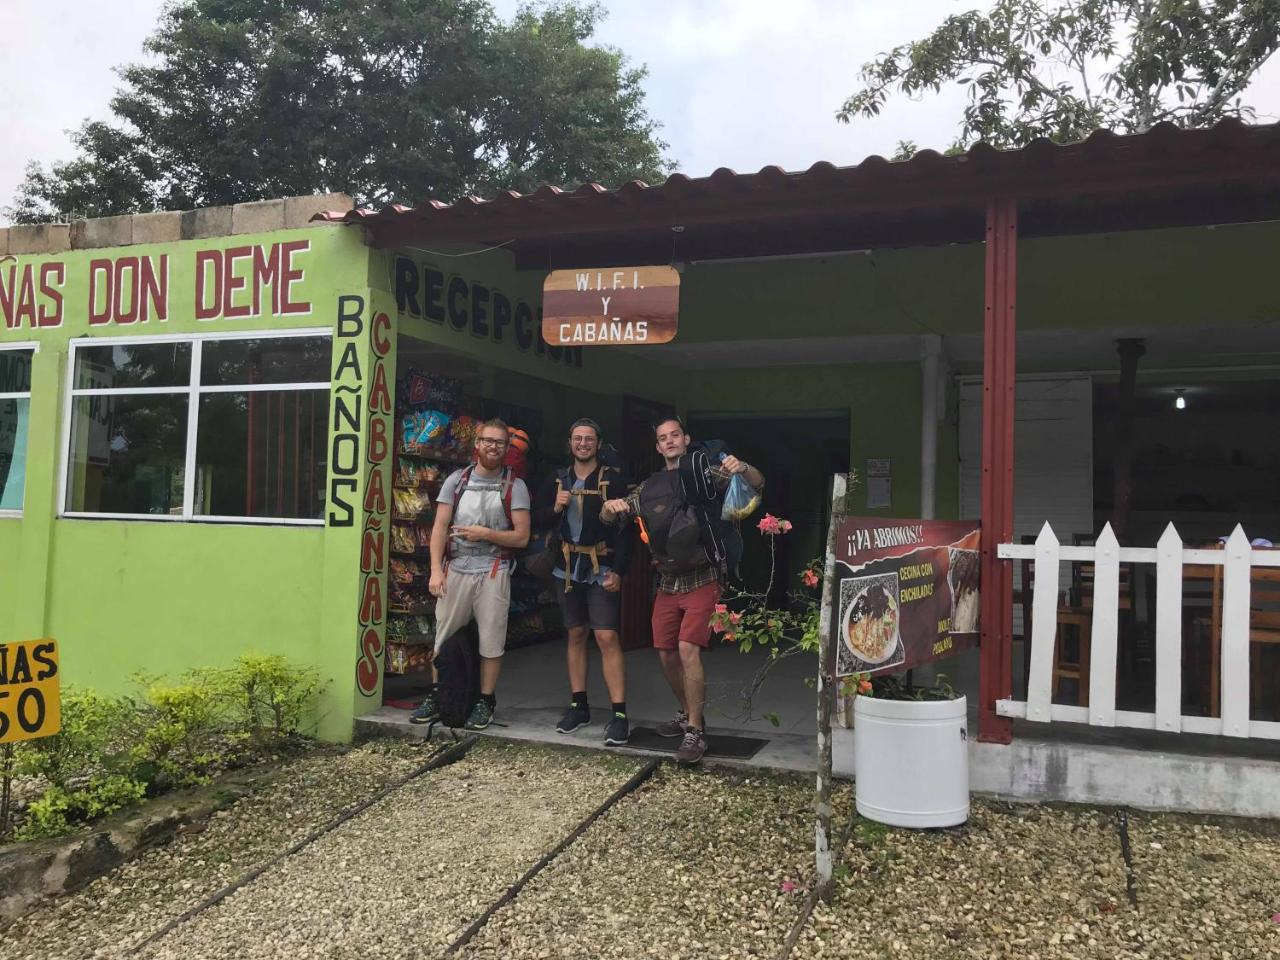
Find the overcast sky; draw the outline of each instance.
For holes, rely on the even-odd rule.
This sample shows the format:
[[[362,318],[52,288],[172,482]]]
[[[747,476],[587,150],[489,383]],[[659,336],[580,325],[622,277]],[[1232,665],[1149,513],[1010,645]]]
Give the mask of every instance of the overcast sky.
[[[608,0],[610,15],[597,36],[650,68],[647,86],[650,114],[661,121],[670,152],[685,174],[702,176],[723,165],[745,172],[772,163],[798,170],[820,160],[851,164],[872,153],[889,154],[900,138],[943,149],[954,137],[962,95],[955,90],[915,102],[896,100],[875,120],[838,125],[833,114],[845,96],[856,90],[858,66],[881,51],[924,34],[947,15],[987,4],[964,0],[790,0]],[[117,82],[113,67],[142,58],[142,41],[152,31],[162,0],[0,0],[0,208],[10,203],[28,160],[65,160],[73,154],[66,133],[87,118],[107,118],[109,98]],[[1280,114],[1280,58],[1266,66],[1249,98],[1269,120]],[[495,0],[500,15],[509,16],[519,0]]]

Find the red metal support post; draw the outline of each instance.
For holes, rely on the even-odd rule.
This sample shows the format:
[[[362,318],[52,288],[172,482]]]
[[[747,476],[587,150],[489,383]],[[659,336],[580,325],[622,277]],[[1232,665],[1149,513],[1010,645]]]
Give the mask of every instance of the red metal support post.
[[[979,739],[984,742],[1010,743],[1013,735],[1011,721],[996,714],[996,700],[1012,697],[1012,567],[997,558],[998,545],[1013,540],[1013,477],[1014,453],[1017,213],[1016,200],[1007,197],[988,200],[986,219],[981,546],[981,625]]]

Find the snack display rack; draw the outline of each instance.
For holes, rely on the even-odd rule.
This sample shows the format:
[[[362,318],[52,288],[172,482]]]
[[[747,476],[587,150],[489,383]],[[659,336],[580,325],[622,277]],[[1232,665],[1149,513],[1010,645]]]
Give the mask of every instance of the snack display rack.
[[[456,468],[471,459],[456,452],[419,445],[399,444],[396,451],[393,492],[386,657],[386,672],[396,674],[421,672],[429,669],[434,638],[433,631],[435,598],[429,593],[430,563],[429,547],[435,499],[445,478]]]
[[[430,539],[439,489],[451,472],[472,462],[475,427],[484,418],[498,416],[510,422],[534,422],[535,412],[464,394],[462,381],[418,369],[411,369],[397,383],[397,440],[393,473],[385,673],[404,676],[429,670],[434,646],[434,597],[429,593],[430,565]],[[512,580],[512,597],[508,633],[508,648],[535,642],[560,633],[558,609],[546,586],[517,564]]]

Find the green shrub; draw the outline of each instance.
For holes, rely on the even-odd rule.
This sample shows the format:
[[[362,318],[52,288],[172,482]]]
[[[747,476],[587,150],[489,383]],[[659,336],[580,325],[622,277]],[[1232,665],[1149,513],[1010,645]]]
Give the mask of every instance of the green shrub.
[[[15,772],[17,776],[39,777],[56,786],[65,788],[74,780],[120,772],[128,772],[128,746],[133,724],[133,705],[128,699],[107,697],[85,690],[67,689],[61,698],[61,730],[54,736],[17,743],[15,754]]]
[[[142,800],[146,792],[146,784],[123,775],[110,775],[92,779],[82,787],[70,790],[60,785],[51,785],[26,807],[22,825],[14,832],[17,840],[29,840],[65,834],[86,823],[108,815]]]
[[[20,840],[57,835],[170,788],[207,783],[216,772],[274,750],[291,737],[313,731],[318,698],[325,685],[314,669],[291,665],[283,656],[242,655],[231,668],[189,671],[177,684],[141,675],[134,678],[142,690],[136,697],[107,697],[89,691],[65,690],[62,699],[62,726],[58,735],[17,744],[0,756],[0,840],[4,839],[14,804],[9,803],[13,781],[24,778],[43,791],[16,815],[20,824],[13,834]]]
[[[198,672],[193,672],[177,685],[168,686],[150,678],[136,678],[144,687],[143,695],[134,702],[136,733],[132,755],[138,775],[159,789],[208,783],[212,772],[240,754],[236,743],[244,739],[235,735],[224,705],[215,688]]]
[[[228,702],[234,723],[249,735],[258,748],[271,748],[292,735],[313,733],[318,699],[325,685],[315,669],[291,665],[283,656],[275,655],[247,654],[237,658],[234,666],[219,673],[217,686]]]

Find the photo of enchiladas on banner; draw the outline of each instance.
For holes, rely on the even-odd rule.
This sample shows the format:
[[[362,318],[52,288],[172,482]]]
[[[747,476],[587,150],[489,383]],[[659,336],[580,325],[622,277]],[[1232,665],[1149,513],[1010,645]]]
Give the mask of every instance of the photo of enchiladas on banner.
[[[887,520],[883,518],[848,518],[839,526],[835,545],[836,573],[831,595],[835,606],[830,620],[835,636],[838,676],[900,672],[978,645],[979,628],[979,524],[975,521]]]

